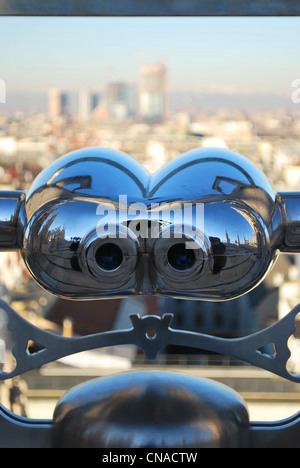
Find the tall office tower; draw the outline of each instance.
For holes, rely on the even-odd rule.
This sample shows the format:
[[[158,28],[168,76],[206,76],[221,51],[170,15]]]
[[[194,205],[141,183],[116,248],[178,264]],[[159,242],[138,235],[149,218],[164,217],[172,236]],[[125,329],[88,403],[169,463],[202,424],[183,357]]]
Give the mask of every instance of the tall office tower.
[[[126,98],[125,96],[127,107],[127,112],[129,117],[135,117],[137,113],[138,98],[137,93],[137,85],[127,84],[126,87]]]
[[[92,108],[92,99],[91,92],[87,89],[85,88],[79,91],[79,119],[82,121],[86,121],[90,120],[91,116]]]
[[[55,118],[56,118],[63,115],[67,113],[67,98],[66,94],[61,93],[61,91],[55,88],[49,90],[48,97],[48,112],[50,117]]]
[[[88,88],[83,88],[79,93],[79,119],[83,122],[89,121],[89,120],[93,118],[93,113],[98,106],[100,101],[100,95],[96,93],[91,92]]]
[[[136,113],[136,87],[127,83],[119,82],[108,83],[107,90],[107,101],[108,109],[114,119],[123,120],[129,117],[134,117]]]
[[[91,101],[92,111],[93,111],[98,107],[101,100],[101,98],[100,94],[96,93],[93,93],[91,96]]]
[[[150,66],[143,66],[140,71],[139,103],[139,112],[141,117],[145,120],[154,121],[163,120],[166,116],[166,66],[161,64]]]

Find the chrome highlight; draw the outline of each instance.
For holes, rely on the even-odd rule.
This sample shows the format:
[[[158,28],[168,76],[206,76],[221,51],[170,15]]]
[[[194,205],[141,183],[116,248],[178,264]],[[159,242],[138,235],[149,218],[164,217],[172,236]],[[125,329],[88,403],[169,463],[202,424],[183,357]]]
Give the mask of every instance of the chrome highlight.
[[[27,193],[0,193],[0,250],[19,249],[31,274],[40,285],[55,295],[79,300],[129,296],[136,294],[151,294],[216,301],[232,299],[248,292],[262,281],[276,260],[280,250],[287,252],[300,251],[299,235],[300,229],[299,194],[276,194],[262,172],[243,156],[225,149],[196,149],[176,158],[152,176],[129,156],[114,150],[103,148],[88,148],[73,152],[57,160],[37,177]]]

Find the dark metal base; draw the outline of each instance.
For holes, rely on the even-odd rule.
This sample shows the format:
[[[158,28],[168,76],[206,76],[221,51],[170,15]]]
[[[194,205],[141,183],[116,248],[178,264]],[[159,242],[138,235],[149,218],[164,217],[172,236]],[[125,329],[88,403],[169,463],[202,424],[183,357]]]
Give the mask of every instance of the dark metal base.
[[[164,372],[130,372],[96,380],[78,386],[67,392],[57,405],[53,420],[34,420],[17,416],[0,405],[0,448],[54,448],[59,447],[136,448],[140,447],[165,448],[176,447],[181,448],[220,447],[253,448],[300,448],[300,413],[283,421],[254,423],[249,422],[247,410],[243,401],[236,392],[221,384],[205,379],[199,379],[178,373]]]
[[[196,378],[184,374],[158,371],[142,371],[138,372],[129,372],[95,380],[78,386],[66,393],[59,402],[54,413],[54,446],[65,448],[175,448],[240,448],[249,446],[250,438],[248,411],[243,401],[237,393],[223,385],[209,380]]]

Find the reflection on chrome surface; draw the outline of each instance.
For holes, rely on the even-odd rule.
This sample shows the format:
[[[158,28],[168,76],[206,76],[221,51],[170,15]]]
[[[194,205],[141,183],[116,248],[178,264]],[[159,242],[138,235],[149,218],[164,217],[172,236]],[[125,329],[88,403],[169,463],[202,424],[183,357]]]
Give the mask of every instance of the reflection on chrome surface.
[[[38,283],[55,295],[79,300],[129,296],[135,294],[155,294],[175,297],[217,301],[235,298],[249,291],[262,281],[276,260],[279,250],[294,252],[298,245],[295,230],[299,217],[293,208],[297,194],[275,194],[264,175],[250,161],[236,153],[222,149],[196,149],[176,158],[152,176],[129,156],[114,150],[102,148],[88,148],[71,153],[57,160],[37,177],[26,194],[20,192],[3,194],[0,217],[2,232],[7,232],[2,246],[20,249],[28,269]],[[5,213],[12,207],[10,217]]]

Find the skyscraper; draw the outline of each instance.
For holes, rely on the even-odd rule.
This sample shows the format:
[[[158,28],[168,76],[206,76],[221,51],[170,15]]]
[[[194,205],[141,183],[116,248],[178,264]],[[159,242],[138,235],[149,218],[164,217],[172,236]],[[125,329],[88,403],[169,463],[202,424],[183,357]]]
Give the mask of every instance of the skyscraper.
[[[48,97],[48,112],[50,117],[52,118],[56,118],[67,113],[67,98],[66,94],[61,93],[60,89],[53,88],[49,90]]]
[[[122,120],[136,116],[136,100],[136,87],[130,84],[122,82],[113,82],[108,84],[107,91],[107,101],[108,109],[114,119]]]
[[[99,103],[100,99],[100,98],[99,94],[94,93],[89,90],[90,89],[84,88],[80,90],[79,95],[79,119],[83,122],[89,121],[93,116],[93,112],[97,107]]]
[[[85,88],[79,91],[79,119],[82,121],[87,121],[90,119],[91,115],[91,94],[89,90]]]
[[[166,68],[164,64],[158,64],[151,66],[143,66],[140,71],[139,103],[139,114],[144,120],[155,121],[163,120],[166,116]]]

